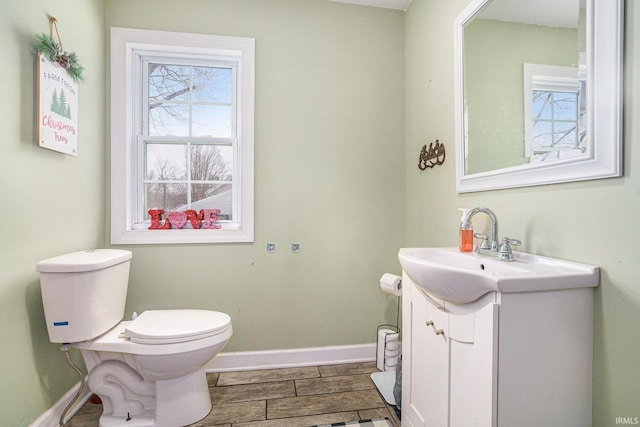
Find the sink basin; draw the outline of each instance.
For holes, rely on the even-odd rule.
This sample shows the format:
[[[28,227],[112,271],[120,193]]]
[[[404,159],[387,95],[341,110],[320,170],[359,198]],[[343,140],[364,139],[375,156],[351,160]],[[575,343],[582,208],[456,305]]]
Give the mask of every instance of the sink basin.
[[[455,248],[401,248],[398,255],[401,266],[408,277],[417,285],[433,296],[455,303],[468,303],[474,301],[489,292],[498,291],[505,293],[543,291],[574,288],[595,287],[599,285],[599,267],[514,251],[515,262],[505,262],[481,256],[474,252],[464,253]]]

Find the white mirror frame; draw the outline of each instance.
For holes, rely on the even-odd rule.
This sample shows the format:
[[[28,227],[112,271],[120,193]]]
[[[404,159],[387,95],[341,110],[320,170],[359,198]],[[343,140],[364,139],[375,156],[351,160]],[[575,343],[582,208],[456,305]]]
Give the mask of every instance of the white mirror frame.
[[[590,140],[590,149],[585,156],[545,164],[541,163],[517,166],[474,174],[465,174],[465,155],[466,139],[464,109],[464,37],[464,27],[489,0],[473,0],[454,21],[454,54],[456,158],[456,188],[459,193],[587,180],[622,176],[622,80],[623,0],[587,0],[587,92],[588,133]]]

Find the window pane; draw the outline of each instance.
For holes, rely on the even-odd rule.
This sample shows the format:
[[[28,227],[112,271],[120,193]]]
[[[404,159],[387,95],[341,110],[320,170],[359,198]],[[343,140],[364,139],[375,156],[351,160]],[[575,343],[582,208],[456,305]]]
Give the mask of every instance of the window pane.
[[[193,105],[193,127],[192,131],[194,137],[210,136],[213,137],[232,137],[232,106],[207,105]]]
[[[189,105],[180,105],[169,103],[163,103],[149,106],[149,127],[148,134],[152,136],[189,136]]]
[[[190,70],[189,66],[170,65],[149,63],[148,74],[149,72],[149,104],[170,100],[177,101],[189,101],[189,89],[191,85]]]
[[[192,184],[192,201],[191,208],[197,211],[201,209],[220,209],[221,211],[220,218],[226,220],[232,220],[233,216],[232,207],[232,184]]]
[[[552,135],[552,127],[550,122],[536,121],[533,126],[534,144],[534,150],[545,147],[551,147],[553,142]]]
[[[200,67],[193,67],[194,90],[193,95],[194,102],[221,103],[231,104],[232,100],[233,91],[232,69],[228,68]]]
[[[557,147],[573,147],[577,145],[577,130],[575,121],[572,123],[556,122],[554,128],[555,133],[554,138]]]
[[[177,144],[146,144],[146,149],[145,180],[185,180],[187,175],[186,146]]]
[[[182,184],[155,183],[153,184],[145,184],[145,208],[144,215],[145,219],[149,220],[148,209],[162,209],[168,212],[178,207],[187,203],[187,184]]]
[[[552,115],[551,106],[552,101],[551,97],[551,93],[544,91],[533,91],[532,100],[533,98],[533,119],[551,119]]]
[[[228,181],[232,179],[232,148],[228,146],[200,145],[191,145],[191,179],[195,181]]]
[[[224,163],[225,167],[228,172],[227,180],[231,180],[234,177],[233,168],[234,163],[233,158],[233,148],[230,146],[218,146],[217,148],[220,155],[220,160]]]
[[[556,92],[554,95],[554,119],[559,120],[571,120],[575,121],[577,116],[577,94],[572,93],[568,93]]]

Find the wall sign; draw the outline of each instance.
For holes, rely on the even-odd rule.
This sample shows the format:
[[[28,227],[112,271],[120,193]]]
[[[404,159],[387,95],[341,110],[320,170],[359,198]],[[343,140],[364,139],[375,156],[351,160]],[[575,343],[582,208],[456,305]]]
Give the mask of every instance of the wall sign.
[[[78,93],[78,85],[62,66],[55,62],[50,61],[42,54],[38,54],[38,141],[39,146],[71,155],[77,156]]]
[[[37,71],[38,113],[37,136],[39,146],[71,155],[77,156],[78,98],[78,83],[84,80],[84,67],[81,66],[75,53],[64,50],[57,26],[57,21],[55,17],[49,15],[50,34],[36,34],[32,42],[32,47],[37,53]]]

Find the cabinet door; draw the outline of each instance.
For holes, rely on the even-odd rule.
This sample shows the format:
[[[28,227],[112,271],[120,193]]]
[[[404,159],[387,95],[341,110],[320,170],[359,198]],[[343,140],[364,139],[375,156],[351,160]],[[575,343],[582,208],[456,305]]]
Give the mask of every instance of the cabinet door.
[[[422,359],[426,351],[425,335],[426,301],[413,286],[405,286],[403,313],[403,324],[405,328],[405,335],[403,339],[403,360],[402,364],[403,372],[402,417],[402,424],[411,427],[425,427],[424,415],[426,411],[425,404],[425,397],[429,385],[425,378],[425,366]]]
[[[470,426],[487,427],[497,427],[497,366],[498,324],[498,304],[490,304],[475,313],[464,315],[449,314],[450,368],[450,427],[466,427]]]
[[[424,376],[422,380],[426,383],[424,419],[426,427],[449,426],[449,374],[450,370],[449,347],[449,315],[434,305],[427,302],[425,329],[423,329],[423,338],[425,347],[422,351],[424,367]]]
[[[412,286],[413,290],[410,294],[409,304],[404,306],[405,332],[409,334],[403,340],[403,385],[402,424],[412,427],[431,427],[446,426],[448,421],[448,345],[445,331],[448,327],[446,314],[438,311],[432,304],[428,303],[422,294]]]

